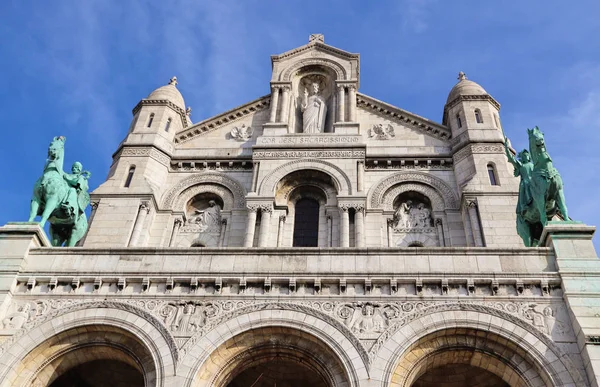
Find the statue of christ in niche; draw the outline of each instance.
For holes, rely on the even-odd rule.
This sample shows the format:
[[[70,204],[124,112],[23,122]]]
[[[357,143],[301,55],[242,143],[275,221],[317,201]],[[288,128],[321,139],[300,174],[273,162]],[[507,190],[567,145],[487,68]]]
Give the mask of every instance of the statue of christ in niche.
[[[319,95],[319,84],[316,82],[312,82],[312,94],[309,95],[309,92],[307,88],[304,89],[304,97],[301,106],[303,121],[302,123],[303,133],[320,133],[324,132],[325,122],[327,107],[325,101],[322,96]]]

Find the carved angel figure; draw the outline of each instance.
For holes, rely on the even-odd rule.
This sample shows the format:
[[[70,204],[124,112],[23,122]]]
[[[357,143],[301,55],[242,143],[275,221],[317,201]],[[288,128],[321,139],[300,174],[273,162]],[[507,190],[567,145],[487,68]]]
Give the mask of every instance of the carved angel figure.
[[[385,128],[382,123],[373,125],[372,129],[369,129],[368,134],[369,138],[374,138],[377,140],[386,140],[395,137],[394,127],[389,123]]]
[[[252,127],[246,127],[244,123],[240,127],[236,127],[238,126],[232,128],[230,134],[232,138],[238,141],[245,141],[251,138],[253,131]]]
[[[364,304],[359,304],[352,317],[348,323],[348,327],[355,333],[381,333],[386,327],[386,322],[381,313],[375,305],[369,302]]]

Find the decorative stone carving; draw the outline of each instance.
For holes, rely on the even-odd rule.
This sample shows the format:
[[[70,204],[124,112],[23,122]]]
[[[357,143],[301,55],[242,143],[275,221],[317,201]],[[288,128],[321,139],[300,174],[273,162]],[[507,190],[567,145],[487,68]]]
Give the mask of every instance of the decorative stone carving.
[[[243,123],[240,127],[236,126],[231,129],[230,134],[231,138],[232,138],[238,141],[245,141],[251,138],[252,137],[253,131],[252,127],[248,127],[244,124]]]
[[[364,303],[359,302],[351,304],[343,304],[337,311],[337,316],[343,320],[350,330],[360,338],[369,338],[375,334],[375,338],[382,332],[387,328],[387,318],[383,315],[383,311],[380,304],[368,302]]]
[[[417,229],[427,229],[433,227],[431,215],[431,211],[425,203],[418,203],[413,200],[407,200],[399,205],[394,215],[394,231]]]
[[[384,125],[380,123],[381,124],[375,124],[372,128],[368,130],[368,137],[373,138],[377,140],[387,140],[395,137],[394,127],[390,124],[384,127]]]
[[[319,94],[320,84],[314,80],[311,85],[311,91],[306,87],[304,88],[301,106],[302,118],[302,123],[303,133],[320,133],[324,132],[325,122],[327,111],[327,107],[325,99]]]
[[[243,186],[235,180],[221,173],[215,172],[204,172],[206,173],[197,174],[181,180],[164,195],[161,208],[168,209],[173,209],[175,200],[179,197],[183,195],[186,191],[194,186],[205,183],[219,184],[227,188],[233,195],[233,208],[243,208],[245,205],[245,197],[247,193]]]
[[[202,210],[193,210],[196,216],[192,217],[188,220],[188,223],[197,225],[199,228],[199,232],[220,232],[221,226],[221,210],[218,204],[214,200],[210,200],[208,207]]]

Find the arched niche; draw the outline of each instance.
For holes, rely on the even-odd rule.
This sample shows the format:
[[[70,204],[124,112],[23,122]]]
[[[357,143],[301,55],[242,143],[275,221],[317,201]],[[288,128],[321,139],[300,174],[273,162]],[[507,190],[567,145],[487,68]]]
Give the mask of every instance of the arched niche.
[[[236,180],[222,173],[214,172],[207,172],[196,174],[183,179],[178,182],[165,193],[161,201],[161,209],[183,212],[185,204],[193,197],[199,193],[206,191],[213,192],[222,197],[224,208],[229,209],[244,209],[246,206],[246,199],[247,192],[243,186]]]
[[[457,195],[451,187],[441,179],[429,173],[413,172],[399,172],[382,179],[369,190],[367,200],[371,208],[379,208],[385,210],[392,210],[395,198],[400,194],[407,191],[414,191],[419,192],[428,197],[431,201],[433,211],[457,210],[459,207],[459,201]]]
[[[175,246],[184,247],[216,247],[220,245],[221,235],[223,231],[223,224],[231,215],[231,211],[225,209],[227,208],[223,197],[227,198],[226,193],[221,190],[199,189],[199,193],[189,199],[185,207],[185,220],[177,235]],[[200,186],[199,188],[209,188]]]
[[[305,99],[305,92],[312,95],[314,93],[313,86],[314,84],[318,89],[317,95],[325,102],[325,113],[323,130],[318,132],[327,133],[332,133],[335,120],[336,92],[335,94],[337,73],[330,67],[316,64],[304,66],[295,71],[291,78],[292,93],[291,112],[289,124],[291,133],[303,133],[303,118],[302,105]]]

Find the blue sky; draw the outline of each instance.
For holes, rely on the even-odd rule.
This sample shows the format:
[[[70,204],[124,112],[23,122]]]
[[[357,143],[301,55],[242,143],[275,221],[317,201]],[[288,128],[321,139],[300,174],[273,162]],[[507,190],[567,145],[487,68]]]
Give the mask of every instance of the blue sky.
[[[599,186],[600,88],[600,2],[596,0],[561,1],[547,0],[510,1],[440,0],[356,1],[342,0],[264,1],[155,1],[83,0],[55,1],[3,0],[0,5],[0,113],[3,120],[3,135],[0,169],[0,223],[27,220],[32,187],[43,168],[47,147],[53,135],[66,135],[66,165],[78,160],[93,173],[90,185],[93,189],[105,179],[113,153],[129,127],[132,108],[155,88],[165,84],[173,74],[196,122],[269,93],[270,56],[307,43],[310,33],[324,33],[326,43],[361,55],[361,92],[441,123],[444,102],[461,69],[500,102],[502,123],[515,148],[523,148],[527,142],[526,128],[539,125],[545,133],[549,151],[565,182],[567,203],[573,219],[596,225],[600,219]]]

